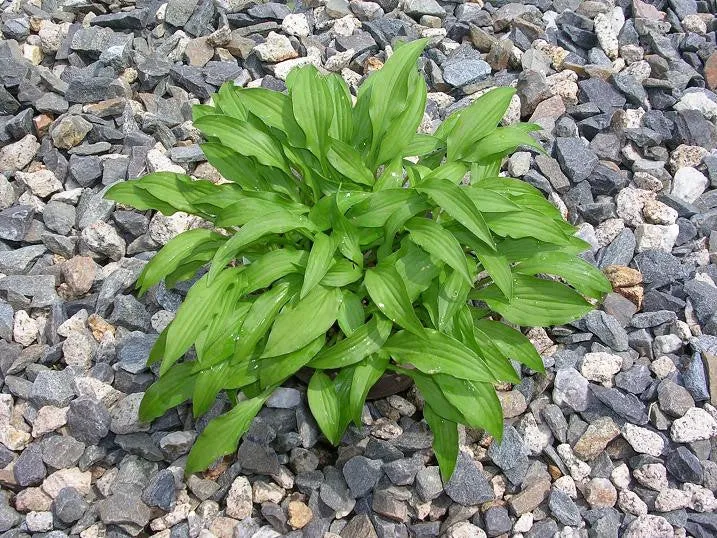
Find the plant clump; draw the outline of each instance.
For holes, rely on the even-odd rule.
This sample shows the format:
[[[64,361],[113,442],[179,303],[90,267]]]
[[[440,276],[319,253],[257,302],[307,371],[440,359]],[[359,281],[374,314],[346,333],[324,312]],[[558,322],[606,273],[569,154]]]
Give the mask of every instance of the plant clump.
[[[521,145],[543,150],[529,133],[540,128],[533,124],[499,125],[515,90],[497,87],[448,117],[433,135],[417,133],[426,105],[426,83],[416,67],[425,39],[401,45],[383,67],[363,81],[354,100],[341,76],[320,74],[313,65],[294,69],[287,78],[288,93],[223,85],[210,104],[194,106],[194,125],[204,134],[203,154],[229,182],[217,184],[166,171],[114,185],[106,195],[117,202],[170,215],[179,211],[202,217],[212,226],[185,231],[167,243],[146,265],[137,283],[141,294],[164,279],[167,286],[196,278],[182,304],[152,350],[148,363],[158,363],[159,379],[146,391],[139,414],[146,422],[191,399],[195,418],[205,414],[223,391],[234,405],[230,411],[210,421],[194,444],[186,465],[187,473],[207,468],[219,457],[234,452],[241,437],[273,390],[305,366],[314,370],[307,389],[309,406],[327,441],[337,445],[350,422],[360,425],[363,406],[369,390],[387,370],[410,377],[426,402],[422,413],[434,435],[433,447],[444,479],[452,474],[458,453],[458,424],[486,430],[499,440],[502,433],[502,411],[493,384],[520,381],[518,363],[536,372],[544,369],[539,354],[516,326],[548,326],[573,321],[594,307],[586,298],[600,299],[611,287],[600,272],[577,255],[589,247],[538,190],[519,180],[498,176],[503,159]]]

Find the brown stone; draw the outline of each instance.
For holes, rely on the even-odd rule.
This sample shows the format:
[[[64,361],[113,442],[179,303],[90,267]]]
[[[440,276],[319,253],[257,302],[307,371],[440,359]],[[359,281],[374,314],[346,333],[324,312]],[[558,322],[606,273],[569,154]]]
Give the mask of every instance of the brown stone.
[[[365,74],[369,74],[375,71],[380,70],[383,66],[383,62],[378,58],[374,56],[369,56],[371,57],[367,58],[363,65],[364,71]]]
[[[640,285],[635,286],[618,288],[615,291],[636,305],[638,310],[642,309],[641,308],[644,295],[644,288]]]
[[[501,391],[497,392],[503,411],[504,418],[512,418],[520,415],[527,409],[527,403],[523,394],[517,390],[512,390],[507,392]]]
[[[707,380],[711,397],[710,402],[713,405],[717,405],[717,356],[704,352],[702,356],[703,361],[707,375]]]
[[[528,483],[527,487],[508,501],[511,508],[517,516],[533,511],[536,508],[546,499],[551,487],[550,480],[547,475],[544,478]]]
[[[232,538],[234,534],[234,529],[239,522],[236,520],[229,517],[219,516],[213,519],[209,529],[211,533],[219,538]]]
[[[298,501],[290,501],[288,507],[288,522],[291,527],[295,529],[299,529],[302,528],[310,522],[313,517],[313,512],[304,502]]]
[[[97,269],[97,265],[90,257],[82,256],[75,256],[62,264],[62,276],[72,292],[78,295],[82,295],[86,293],[90,290],[95,279]]]
[[[354,517],[340,532],[340,536],[344,538],[378,538],[374,527],[369,517],[365,514],[361,514]]]
[[[44,137],[48,132],[50,126],[54,120],[49,115],[45,114],[41,114],[34,117],[33,122],[38,137]]]
[[[208,42],[208,37],[198,37],[200,38],[193,39],[188,43],[185,50],[185,54],[191,66],[203,67],[205,65],[211,60],[214,55],[214,49]]]
[[[603,269],[604,274],[612,284],[613,288],[619,288],[635,286],[643,283],[643,277],[640,272],[627,266],[615,265],[611,265]]]
[[[705,63],[704,70],[704,74],[707,85],[709,89],[713,90],[717,90],[717,52],[713,52],[710,56]]]
[[[93,336],[98,342],[102,341],[106,333],[108,333],[114,336],[116,329],[117,328],[109,323],[100,316],[94,313],[88,317],[87,323],[92,332]]]
[[[620,430],[611,418],[605,417],[597,420],[590,424],[584,433],[576,443],[573,450],[576,456],[586,461],[594,458],[604,451],[609,443],[620,434]]]
[[[601,508],[614,506],[617,500],[617,491],[609,479],[603,478],[592,478],[586,485],[583,493],[585,498],[592,508]]]

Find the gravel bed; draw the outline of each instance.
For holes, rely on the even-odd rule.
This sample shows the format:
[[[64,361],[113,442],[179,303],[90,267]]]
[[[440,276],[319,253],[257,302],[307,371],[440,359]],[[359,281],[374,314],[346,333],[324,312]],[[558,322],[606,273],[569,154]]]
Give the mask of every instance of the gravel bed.
[[[712,0],[532,0],[520,3],[419,0],[297,0],[287,4],[246,0],[120,0],[112,3],[77,0],[3,0],[0,7],[0,538],[160,536],[164,538],[379,537],[665,538],[717,536],[717,101],[716,2]],[[152,171],[178,171],[219,181],[219,173],[204,161],[191,120],[191,104],[202,102],[224,82],[282,90],[289,69],[307,63],[341,74],[354,90],[365,74],[380,68],[396,39],[431,38],[420,64],[430,90],[422,131],[431,132],[448,113],[471,102],[489,87],[511,85],[518,91],[503,122],[530,120],[544,126],[540,136],[549,156],[520,151],[510,158],[504,170],[541,189],[594,248],[584,256],[605,271],[615,288],[600,308],[572,325],[528,332],[548,367],[545,375],[523,370],[520,385],[499,387],[507,424],[501,445],[479,431],[461,430],[461,454],[454,478],[442,484],[416,391],[368,403],[361,428],[352,427],[336,450],[322,438],[307,408],[304,386],[298,380],[274,393],[236,452],[204,474],[184,477],[183,463],[197,433],[229,404],[219,399],[208,416],[194,422],[186,405],[149,425],[138,422],[137,407],[156,374],[144,366],[148,350],[177,309],[187,288],[156,287],[140,300],[133,293],[133,283],[147,260],[175,234],[204,224],[196,217],[137,212],[102,199],[108,185]]]

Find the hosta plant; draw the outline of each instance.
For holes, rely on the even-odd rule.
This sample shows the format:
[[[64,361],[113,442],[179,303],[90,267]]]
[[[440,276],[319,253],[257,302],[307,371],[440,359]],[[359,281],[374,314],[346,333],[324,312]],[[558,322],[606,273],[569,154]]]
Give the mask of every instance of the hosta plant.
[[[223,85],[208,105],[194,106],[194,123],[207,140],[201,146],[206,158],[229,182],[218,184],[180,174],[161,172],[114,185],[106,196],[120,203],[169,215],[181,211],[204,218],[208,226],[187,231],[170,240],[146,265],[137,283],[141,294],[164,279],[167,286],[195,279],[173,321],[159,336],[148,363],[158,363],[159,379],[147,390],[140,408],[141,419],[148,422],[189,399],[196,418],[207,412],[224,391],[233,408],[209,422],[189,453],[186,472],[198,471],[236,450],[239,440],[272,391],[305,366],[314,371],[308,386],[308,404],[327,441],[337,445],[350,422],[360,426],[362,409],[369,389],[387,370],[411,377],[425,402],[423,415],[434,435],[433,447],[444,479],[452,475],[458,452],[458,424],[483,429],[500,440],[503,414],[493,384],[520,381],[518,362],[535,371],[542,371],[541,357],[516,326],[545,326],[565,323],[583,316],[610,287],[600,272],[577,256],[588,247],[540,192],[522,181],[498,176],[503,158],[522,145],[542,150],[530,133],[540,128],[533,124],[499,125],[515,91],[510,88],[496,88],[449,116],[433,135],[417,133],[426,105],[426,84],[416,65],[426,41],[420,40],[400,46],[382,68],[364,80],[354,100],[343,79],[308,66],[294,69],[287,78],[288,93]]]

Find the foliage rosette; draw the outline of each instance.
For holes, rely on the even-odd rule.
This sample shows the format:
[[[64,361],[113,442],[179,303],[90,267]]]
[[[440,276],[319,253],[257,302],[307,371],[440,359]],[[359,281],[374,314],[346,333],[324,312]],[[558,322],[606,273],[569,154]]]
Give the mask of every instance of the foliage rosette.
[[[294,69],[287,78],[287,93],[225,85],[212,97],[212,104],[193,107],[194,124],[206,137],[201,149],[227,182],[215,183],[165,171],[111,186],[106,197],[123,204],[168,215],[181,211],[204,218],[209,225],[176,235],[147,263],[137,283],[141,294],[164,279],[167,287],[186,280],[194,281],[175,317],[159,337],[147,362],[158,363],[159,379],[146,391],[140,410],[141,419],[148,422],[190,399],[195,417],[206,414],[222,391],[228,395],[233,409],[209,422],[191,449],[185,471],[202,470],[233,450],[273,390],[303,367],[314,369],[307,391],[309,407],[327,440],[337,445],[350,422],[361,425],[361,411],[370,388],[387,370],[410,376],[426,402],[422,413],[434,435],[433,447],[444,479],[452,474],[458,453],[458,423],[502,437],[502,410],[493,384],[520,381],[520,364],[533,371],[543,371],[542,359],[517,326],[551,326],[582,317],[611,288],[601,273],[578,255],[589,247],[538,190],[519,180],[498,176],[503,159],[521,145],[543,150],[530,133],[540,128],[533,124],[499,125],[515,91],[509,87],[490,90],[466,108],[451,113],[433,135],[417,132],[424,115],[427,89],[416,63],[427,42],[418,40],[400,46],[380,70],[366,78],[354,98],[342,78],[307,66]]]

